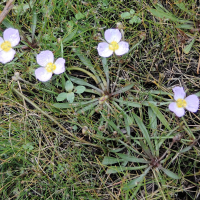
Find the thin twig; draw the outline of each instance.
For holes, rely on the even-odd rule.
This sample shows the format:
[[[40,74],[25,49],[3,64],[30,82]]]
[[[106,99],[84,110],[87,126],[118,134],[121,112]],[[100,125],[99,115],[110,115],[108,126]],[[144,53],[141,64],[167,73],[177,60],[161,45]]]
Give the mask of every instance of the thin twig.
[[[15,0],[9,0],[6,4],[5,8],[3,10],[0,14],[0,25],[1,23],[8,14],[11,9],[12,9],[14,5],[13,4]]]

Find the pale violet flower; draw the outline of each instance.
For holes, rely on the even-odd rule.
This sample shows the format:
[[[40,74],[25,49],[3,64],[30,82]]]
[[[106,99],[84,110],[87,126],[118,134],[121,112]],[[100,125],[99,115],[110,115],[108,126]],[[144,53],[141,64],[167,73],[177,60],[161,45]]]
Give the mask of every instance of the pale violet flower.
[[[174,87],[173,89],[175,102],[170,103],[169,105],[169,109],[173,112],[179,117],[182,117],[185,113],[185,109],[186,109],[192,112],[197,112],[199,105],[199,100],[197,96],[193,94],[194,95],[189,95],[189,96],[185,98],[186,94],[183,88],[184,87]]]
[[[0,37],[0,62],[4,64],[13,60],[14,56],[16,52],[12,47],[17,46],[20,41],[19,31],[17,29],[9,28],[3,32],[3,37],[4,38]]]
[[[56,74],[60,74],[64,72],[65,70],[65,59],[61,58],[58,58],[54,63],[54,56],[52,52],[48,50],[44,51],[41,51],[40,54],[37,55],[37,62],[41,67],[35,70],[35,74],[36,78],[43,82],[45,82],[51,79],[53,73]]]
[[[98,44],[97,50],[99,55],[103,57],[108,57],[112,55],[113,53],[113,51],[116,55],[120,56],[127,53],[129,50],[129,44],[127,42],[121,41],[122,36],[121,32],[117,29],[109,29],[107,30],[106,30],[104,35],[107,42],[102,42]]]

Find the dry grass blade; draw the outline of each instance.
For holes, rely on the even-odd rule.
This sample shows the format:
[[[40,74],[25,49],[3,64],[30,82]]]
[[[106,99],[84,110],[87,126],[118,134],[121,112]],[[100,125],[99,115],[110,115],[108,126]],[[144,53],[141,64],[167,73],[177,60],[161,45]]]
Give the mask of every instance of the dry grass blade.
[[[13,4],[15,0],[9,0],[6,4],[5,8],[3,10],[0,14],[0,25],[1,23],[7,15],[11,9],[12,9],[14,5]]]

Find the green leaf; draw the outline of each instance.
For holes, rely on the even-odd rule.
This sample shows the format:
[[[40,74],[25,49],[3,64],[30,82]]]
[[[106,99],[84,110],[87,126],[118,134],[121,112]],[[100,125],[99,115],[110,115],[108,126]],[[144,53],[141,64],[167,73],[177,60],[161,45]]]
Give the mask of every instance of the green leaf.
[[[110,150],[110,152],[116,153],[121,151],[126,147],[121,147],[123,148],[115,148]]]
[[[189,10],[185,7],[185,3],[177,1],[175,1],[175,3],[180,9],[184,11],[190,15],[194,15],[195,14],[192,9],[191,11]]]
[[[76,19],[79,20],[84,18],[86,16],[84,15],[80,12],[78,12],[75,16]]]
[[[133,112],[133,115],[137,124],[139,127],[143,135],[149,146],[151,150],[152,155],[154,152],[154,150],[151,143],[148,131],[147,130],[141,119],[135,114]]]
[[[164,10],[158,9],[152,9],[148,10],[155,16],[166,20],[171,20],[175,22],[179,22],[182,23],[186,22],[190,22],[191,21],[183,20],[179,19],[172,14],[173,13],[167,12],[162,11]]]
[[[72,82],[73,82],[79,85],[82,85],[90,87],[96,90],[97,92],[102,93],[102,91],[98,88],[88,83],[82,79],[81,79],[71,76],[68,75],[68,76]]]
[[[131,15],[134,15],[135,14],[135,10],[131,9],[130,12]]]
[[[67,93],[63,92],[64,93],[60,93],[57,97],[56,100],[58,101],[62,101],[66,99],[67,99]]]
[[[112,166],[114,167],[109,167],[106,172],[106,174],[119,173],[123,171],[134,170],[138,170],[143,169],[148,167],[148,165],[142,165],[144,166],[132,167],[125,167],[119,166],[121,167]]]
[[[33,9],[33,13],[32,24],[31,28],[32,32],[32,42],[34,39],[35,33],[37,21],[37,15],[36,10],[36,6],[34,6]]]
[[[92,73],[93,73],[100,84],[100,86],[102,81],[99,76],[96,72],[94,68],[94,67],[89,59],[84,55],[83,54],[78,47],[76,50],[77,54],[77,55],[84,65],[90,69]]]
[[[77,86],[74,90],[74,92],[80,94],[84,92],[86,88],[83,86]]]
[[[154,104],[150,103],[149,104],[151,108],[158,118],[162,123],[168,130],[172,130],[171,129],[168,122],[165,118],[163,114],[159,111],[158,106],[157,108]]]
[[[125,160],[121,159],[112,157],[109,157],[105,156],[102,162],[103,165],[111,165],[117,163],[123,162]]]
[[[86,102],[81,102],[67,103],[57,103],[53,104],[54,107],[59,108],[70,108],[77,107],[85,105],[92,103],[96,101],[98,104],[98,99],[94,99]]]
[[[68,102],[71,103],[73,103],[74,99],[74,93],[72,92],[68,92],[70,93],[66,93]]]
[[[117,153],[118,156],[124,160],[131,162],[142,163],[149,163],[149,161],[147,161],[141,158],[139,158],[125,154]]]
[[[120,89],[117,91],[111,94],[114,95],[125,92],[129,90],[133,87],[134,83],[131,84],[126,86],[121,89]]]
[[[73,87],[73,83],[69,80],[67,81],[66,81],[65,85],[65,89],[67,92],[71,92],[72,91],[74,86]]]
[[[180,24],[182,25],[177,25],[176,28],[183,29],[193,29],[195,27],[191,24]]]
[[[67,36],[67,37],[63,39],[63,43],[67,43],[70,42],[74,37],[75,39],[75,36],[77,32],[78,29],[77,28],[72,32]]]
[[[141,176],[133,180],[126,184],[123,188],[125,190],[129,190],[136,186],[141,182],[142,182],[142,181],[151,168],[151,166],[149,166],[144,172],[142,175],[139,175]]]
[[[135,16],[130,20],[129,21],[130,24],[136,23],[140,24],[138,23],[141,23],[141,19],[139,17]]]
[[[138,108],[142,107],[141,103],[134,102],[126,101],[119,99],[114,98],[113,100],[122,104],[124,104],[128,106],[134,107],[138,107]]]
[[[95,72],[94,67],[90,60],[84,55],[83,54],[80,50],[79,48],[76,49],[77,55],[84,65],[90,69],[94,74],[96,74],[96,70]]]
[[[96,101],[98,102],[94,102],[87,106],[77,112],[79,114],[86,112],[88,110],[89,110],[98,104],[100,102]]]
[[[166,169],[161,166],[158,168],[160,169],[166,174],[170,177],[174,179],[180,179],[180,177],[176,174],[167,169]]]
[[[145,152],[148,157],[152,159],[153,157],[149,148],[144,144],[142,140],[139,141],[143,151]]]
[[[151,108],[152,107],[148,107],[148,112],[150,124],[149,124],[152,130],[153,135],[156,137],[157,137],[157,131],[158,133],[157,128],[157,119],[156,115]],[[155,153],[156,156],[159,157],[159,151],[158,140],[156,139],[154,140],[156,152]]]
[[[148,101],[142,101],[141,104],[145,106],[150,106],[150,103],[155,105],[156,106],[161,106],[170,104],[170,102],[162,102]]]
[[[131,18],[131,14],[129,12],[125,12],[121,14],[121,18],[126,19],[130,19]]]
[[[107,62],[107,58],[103,57],[102,58],[102,62],[105,75],[106,75],[107,85],[109,85],[109,70]]]
[[[22,145],[22,148],[28,151],[32,151],[34,148],[34,147],[31,142],[27,142],[26,144]]]
[[[180,153],[184,153],[188,151],[192,148],[193,148],[193,146],[189,146],[184,148],[180,151],[178,152]]]
[[[189,53],[195,41],[195,39],[193,39],[190,44],[186,45],[183,50],[184,53],[187,54]]]

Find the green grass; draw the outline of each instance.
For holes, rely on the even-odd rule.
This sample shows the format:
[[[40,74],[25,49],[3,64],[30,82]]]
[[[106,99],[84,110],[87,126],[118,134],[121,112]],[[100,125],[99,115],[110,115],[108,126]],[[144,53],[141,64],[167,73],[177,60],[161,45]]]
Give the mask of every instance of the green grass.
[[[1,36],[4,30],[11,26],[19,30],[21,38],[21,42],[16,48],[17,53],[13,61],[4,65],[0,63],[0,193],[3,199],[110,199],[121,199],[125,200],[134,199],[183,199],[186,195],[187,199],[197,199],[199,195],[198,186],[200,175],[199,152],[200,154],[199,142],[193,144],[194,140],[199,138],[199,130],[200,118],[199,111],[195,113],[186,112],[184,118],[177,118],[168,108],[168,104],[161,104],[172,100],[173,94],[171,89],[175,86],[183,86],[187,91],[187,95],[199,92],[200,77],[197,71],[199,60],[199,31],[191,33],[189,29],[177,28],[181,23],[175,20],[181,19],[192,21],[195,30],[200,16],[192,14],[198,12],[195,0],[182,1],[188,10],[178,7],[174,1],[163,1],[162,6],[176,17],[172,19],[159,18],[151,13],[150,9],[162,8],[154,1],[143,0],[139,1],[101,0],[92,1],[44,0],[15,0],[15,6],[0,26]],[[125,40],[132,47],[141,41],[142,33],[146,38],[128,54],[121,57],[113,56],[107,59],[110,75],[111,89],[115,83],[116,91],[134,82],[133,88],[113,96],[121,101],[137,102],[140,106],[119,103],[114,104],[110,98],[109,108],[99,105],[79,114],[80,107],[60,109],[55,107],[56,98],[61,92],[65,92],[64,84],[68,76],[74,76],[100,88],[90,76],[77,70],[71,70],[72,67],[79,67],[91,72],[77,53],[79,49],[82,56],[90,61],[97,74],[106,77],[103,71],[102,59],[98,54],[96,48],[100,41],[99,36],[104,39],[104,30],[111,28],[116,28],[116,22],[122,22]],[[139,167],[142,163],[124,162],[117,162],[113,164],[102,164],[104,157],[119,158],[114,151],[147,160],[140,141],[144,143],[160,157],[169,149],[163,160],[162,166],[180,176],[179,180],[171,178],[161,171],[150,170],[140,184],[129,190],[123,189],[128,183],[141,175],[145,170],[141,169],[110,174],[106,173],[110,166]],[[39,66],[36,61],[36,55],[43,50],[52,50],[55,58],[63,57],[66,61],[66,72],[61,75],[54,75],[49,82],[41,83],[35,79],[34,72]],[[141,24],[130,24],[128,19],[122,19],[120,15],[133,9],[142,20]],[[80,95],[76,95],[75,102],[85,102],[100,96],[86,92]],[[196,40],[188,55],[183,52],[184,47],[189,44],[195,36]],[[27,39],[31,43],[36,41],[37,45],[25,51],[22,47],[27,44]],[[173,138],[181,133],[181,140],[175,143],[169,148]],[[19,72],[22,80],[17,81],[11,80],[15,72]],[[151,105],[146,101],[156,101],[157,110]],[[191,146],[189,150],[180,154],[181,149]],[[0,10],[4,9],[5,3],[0,3]],[[33,24],[34,16],[37,16],[37,23]],[[142,122],[145,128],[137,121],[138,117]],[[34,34],[35,41],[31,41]],[[162,141],[160,147],[156,146]],[[85,125],[88,129],[84,132]],[[83,18],[79,19],[82,13]]]

